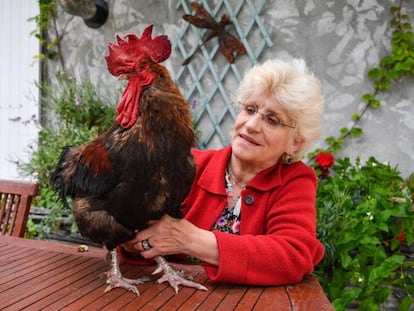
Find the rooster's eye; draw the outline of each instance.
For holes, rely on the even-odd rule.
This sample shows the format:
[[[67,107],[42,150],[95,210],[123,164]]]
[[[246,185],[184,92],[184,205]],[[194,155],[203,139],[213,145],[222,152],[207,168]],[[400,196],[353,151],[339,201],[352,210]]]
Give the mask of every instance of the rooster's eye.
[[[147,66],[144,64],[140,64],[137,69],[137,72],[141,72],[145,70]]]

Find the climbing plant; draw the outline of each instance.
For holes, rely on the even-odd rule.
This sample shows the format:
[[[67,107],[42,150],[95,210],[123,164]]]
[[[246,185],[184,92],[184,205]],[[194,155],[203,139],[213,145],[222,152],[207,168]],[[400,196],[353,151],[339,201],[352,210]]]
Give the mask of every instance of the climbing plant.
[[[400,83],[402,79],[408,76],[414,76],[414,33],[408,16],[403,10],[403,0],[401,0],[399,6],[394,6],[390,8],[391,17],[390,26],[392,32],[391,41],[391,53],[382,58],[378,66],[369,70],[367,76],[372,82],[372,92],[366,93],[362,95],[362,99],[364,106],[360,112],[355,112],[352,116],[352,123],[350,127],[344,127],[340,129],[340,133],[338,137],[330,136],[324,140],[328,147],[324,149],[327,152],[336,153],[341,149],[347,139],[359,136],[363,134],[363,130],[359,125],[360,121],[369,109],[377,109],[381,107],[381,102],[378,96],[380,92],[388,90],[396,83]],[[309,153],[308,158],[313,160],[315,156],[322,149],[318,149],[313,152]]]
[[[414,216],[413,203],[414,189],[413,185],[414,173],[404,181],[397,169],[378,161],[372,157],[364,164],[358,157],[353,165],[349,158],[335,160],[332,154],[339,151],[348,138],[357,137],[363,134],[363,130],[358,126],[362,118],[369,109],[381,108],[380,93],[389,89],[405,77],[414,75],[414,34],[407,14],[403,13],[402,7],[403,1],[399,5],[390,8],[391,17],[390,26],[392,31],[391,42],[391,53],[382,58],[378,66],[369,70],[367,76],[372,82],[372,92],[362,95],[363,109],[352,115],[352,125],[341,129],[338,137],[328,137],[325,141],[328,146],[325,150],[319,149],[308,155],[319,177],[316,207],[318,213],[317,224],[317,234],[325,249],[325,256],[315,269],[315,273],[334,306],[335,310],[346,310],[350,304],[357,305],[358,310],[382,310],[389,298],[393,296],[397,298],[398,310],[411,310],[414,303],[414,279],[412,275],[413,262],[409,259],[410,247],[414,241]]]
[[[38,0],[39,6],[39,14],[29,19],[29,21],[34,21],[36,25],[36,29],[31,34],[35,36],[39,41],[41,45],[41,52],[35,56],[35,60],[42,61],[48,59],[58,59],[63,72],[65,69],[65,65],[60,43],[65,33],[67,26],[73,17],[69,19],[65,25],[59,30],[56,20],[57,16],[57,4],[55,0]]]

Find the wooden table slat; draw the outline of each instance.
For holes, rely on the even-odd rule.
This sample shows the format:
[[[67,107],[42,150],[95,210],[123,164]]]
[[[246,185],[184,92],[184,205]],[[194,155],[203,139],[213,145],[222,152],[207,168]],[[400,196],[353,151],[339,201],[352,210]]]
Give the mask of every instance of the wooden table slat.
[[[214,290],[213,288],[207,297],[200,306],[198,310],[203,311],[213,310],[218,309],[220,304],[228,293],[229,293],[232,287],[231,285],[227,284],[223,284],[219,287],[215,287]]]
[[[291,310],[291,304],[289,296],[286,293],[285,287],[265,287],[259,298],[254,306],[253,310],[261,311],[262,310]]]
[[[64,294],[63,298],[55,301],[50,304],[43,309],[44,310],[54,311],[60,309],[65,310],[76,310],[75,307],[78,302],[81,298],[89,295],[92,291],[96,290],[103,291],[102,284],[102,279],[98,278],[99,273],[107,271],[106,264],[102,266],[98,266],[98,270],[93,271],[89,276],[82,279],[83,282],[78,284],[80,285],[73,288],[67,293],[62,293]]]
[[[42,292],[44,296],[40,301],[37,293],[37,299],[29,304],[30,308],[37,310],[43,309],[52,305],[56,306],[52,310],[56,310],[63,306],[63,300],[74,291],[79,290],[83,292],[83,289],[98,275],[104,271],[104,270],[94,265],[91,269],[84,270],[88,272],[80,274],[75,278],[67,279],[66,282],[61,282],[58,284],[54,284],[56,285],[55,290],[53,293],[46,291]],[[101,285],[98,282],[97,286]]]
[[[59,254],[55,255],[51,254],[47,257],[37,258],[33,258],[33,261],[28,263],[20,263],[22,265],[11,268],[6,268],[7,272],[3,274],[0,283],[0,293],[3,287],[6,288],[10,288],[29,281],[34,279],[39,276],[44,274],[50,271],[50,265],[59,260],[64,260],[67,256],[63,254]]]
[[[332,310],[332,306],[326,298],[324,293],[320,285],[315,278],[305,277],[307,281],[296,285],[291,285],[286,287],[290,297],[292,301],[292,308],[295,310],[301,310],[305,309],[316,310]]]
[[[242,300],[237,306],[235,310],[239,311],[252,310],[260,297],[264,289],[265,288],[259,287],[251,287],[249,288],[248,288]]]
[[[138,297],[134,297],[134,298],[130,303],[125,306],[120,306],[119,310],[127,311],[128,310],[139,310],[145,306],[146,306],[163,290],[162,286],[157,285],[150,290],[146,289],[144,290],[140,290],[140,296]]]
[[[234,310],[242,299],[248,289],[244,286],[233,286],[232,288],[224,298],[220,304],[220,308],[224,310]]]
[[[169,299],[168,303],[160,307],[158,311],[160,311],[179,310],[180,308],[194,293],[193,289],[185,287],[180,290],[180,294],[178,295],[174,295]]]
[[[191,288],[181,288],[177,295],[168,283],[158,284],[155,278],[147,283],[137,285],[140,296],[123,289],[116,289],[104,294],[105,280],[99,276],[109,268],[104,249],[90,247],[88,252],[80,253],[76,245],[70,245],[4,236],[0,236],[0,309],[9,311],[26,310],[77,310],[89,311],[102,310],[106,311],[119,310],[158,310],[162,311],[179,310],[184,311],[191,310],[234,310],[238,311],[257,310],[334,310],[314,277],[308,276],[299,284],[275,287],[247,286],[216,283],[209,281],[203,268],[199,265],[173,264],[177,269],[186,271],[186,273],[193,276],[195,281],[207,287],[209,291],[202,291]],[[152,266],[138,266],[122,264],[121,269],[124,276],[130,278],[138,278],[151,273],[156,268]]]
[[[6,299],[0,302],[0,310],[3,305],[7,306],[11,304],[19,310],[27,306],[30,306],[34,303],[52,294],[61,288],[61,286],[65,286],[68,281],[71,282],[74,280],[79,279],[83,277],[83,271],[91,266],[90,262],[83,260],[83,257],[68,263],[65,267],[59,266],[55,267],[51,266],[49,271],[35,278],[33,283],[29,284],[29,283],[22,284],[18,287],[13,287],[8,290],[10,292],[9,299]],[[68,276],[72,276],[72,279],[68,279]]]
[[[90,311],[100,310],[110,305],[114,305],[113,301],[118,300],[122,295],[127,295],[132,298],[138,297],[133,292],[122,289],[117,288],[112,290],[106,294],[102,295],[102,291],[106,288],[106,284],[104,287],[98,288],[94,290],[93,297],[96,299],[91,303],[88,304],[81,309],[85,311],[91,310]],[[125,277],[134,278],[139,278],[142,274],[131,275],[131,271],[137,271],[131,266],[121,266],[121,269]],[[140,284],[137,285],[138,291],[140,288]],[[100,281],[104,283],[104,279]],[[81,307],[81,305],[77,305],[77,307]],[[120,309],[122,305],[119,305]]]

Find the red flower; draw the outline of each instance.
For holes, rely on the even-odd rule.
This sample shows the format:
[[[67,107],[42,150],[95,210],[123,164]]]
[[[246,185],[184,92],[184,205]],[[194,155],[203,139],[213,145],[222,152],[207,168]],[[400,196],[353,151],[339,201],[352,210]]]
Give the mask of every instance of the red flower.
[[[406,233],[404,232],[402,228],[400,228],[400,234],[395,238],[401,242],[399,243],[403,243],[403,241],[404,241],[406,237]]]
[[[329,168],[333,166],[334,162],[334,156],[330,153],[325,152],[321,152],[317,154],[315,158],[315,162],[317,163],[317,167],[320,171],[320,177],[324,177],[329,175]]]
[[[320,152],[320,153],[316,155],[315,160],[319,167],[324,168],[328,168],[334,165],[334,156],[330,153],[324,152]]]

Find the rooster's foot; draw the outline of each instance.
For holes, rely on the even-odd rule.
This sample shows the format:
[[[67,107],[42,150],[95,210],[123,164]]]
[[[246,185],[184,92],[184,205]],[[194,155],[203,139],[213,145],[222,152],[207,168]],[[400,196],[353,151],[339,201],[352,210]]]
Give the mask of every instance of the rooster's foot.
[[[177,295],[179,289],[179,285],[188,287],[192,287],[201,290],[207,290],[207,288],[200,284],[192,281],[192,278],[188,276],[182,271],[178,271],[172,268],[166,260],[162,256],[158,256],[154,258],[158,264],[158,268],[152,274],[156,274],[163,271],[163,275],[157,280],[158,284],[168,281],[170,285],[174,289]]]
[[[104,292],[108,292],[115,288],[123,288],[130,291],[134,292],[135,294],[139,296],[139,292],[137,288],[134,284],[141,284],[150,279],[146,277],[135,279],[131,279],[123,277],[120,270],[118,258],[117,254],[116,249],[110,250],[111,264],[111,269],[103,274],[107,275],[106,276],[106,283],[108,284]]]
[[[108,285],[105,290],[104,292],[108,292],[115,288],[123,288],[130,291],[134,292],[135,294],[139,296],[139,292],[137,288],[134,284],[141,284],[148,279],[131,279],[123,277],[118,275],[114,275],[111,271],[107,273],[111,275],[107,278],[106,282]]]

